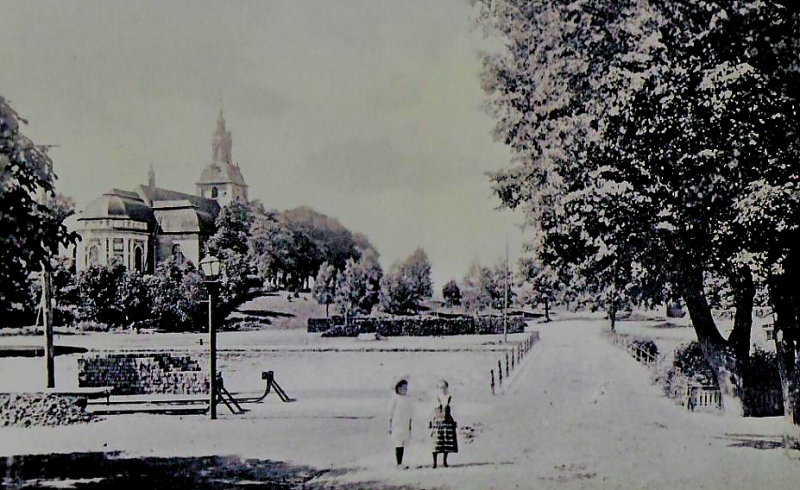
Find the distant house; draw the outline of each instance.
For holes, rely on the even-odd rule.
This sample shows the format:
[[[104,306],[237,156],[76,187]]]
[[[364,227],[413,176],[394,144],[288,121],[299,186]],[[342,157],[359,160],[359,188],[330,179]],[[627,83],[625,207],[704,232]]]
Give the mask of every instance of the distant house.
[[[117,261],[130,269],[151,273],[157,263],[172,257],[181,262],[190,261],[197,264],[204,254],[207,240],[215,231],[215,220],[222,206],[237,200],[247,203],[247,187],[238,164],[232,162],[232,133],[226,130],[221,110],[212,142],[212,162],[203,169],[196,185],[198,196],[156,187],[155,172],[150,168],[147,185],[141,185],[132,191],[112,189],[88,204],[77,219],[81,240],[76,248],[76,268],[79,272],[94,264],[107,265]]]

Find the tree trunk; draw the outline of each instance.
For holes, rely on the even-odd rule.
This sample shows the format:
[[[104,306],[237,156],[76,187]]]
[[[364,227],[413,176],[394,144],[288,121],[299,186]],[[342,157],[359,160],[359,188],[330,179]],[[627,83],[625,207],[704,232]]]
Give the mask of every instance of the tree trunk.
[[[738,360],[740,364],[745,364],[749,361],[754,302],[756,290],[751,271],[749,267],[742,267],[736,271],[730,281],[734,291],[735,301],[735,309],[734,326],[728,340],[736,354]]]
[[[329,318],[329,310],[330,302],[326,302],[326,318]]]
[[[723,409],[726,415],[743,416],[744,412],[742,401],[742,382],[740,374],[740,367],[734,350],[719,332],[714,320],[703,289],[703,271],[688,264],[683,271],[683,297],[705,359],[715,373],[722,397]]]
[[[545,316],[545,318],[546,322],[550,322],[551,320],[549,313],[549,301],[546,297],[544,300]]]
[[[796,425],[800,425],[800,303],[800,295],[794,278],[798,272],[797,263],[791,263],[788,259],[784,266],[785,274],[771,278],[769,288],[770,298],[775,314],[776,321],[774,327],[776,351],[784,404],[784,413],[787,419]]]

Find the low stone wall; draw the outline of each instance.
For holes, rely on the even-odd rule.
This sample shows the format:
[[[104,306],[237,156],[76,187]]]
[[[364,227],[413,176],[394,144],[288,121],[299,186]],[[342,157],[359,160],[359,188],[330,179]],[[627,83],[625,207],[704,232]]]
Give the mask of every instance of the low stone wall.
[[[113,387],[112,394],[122,395],[145,394],[208,394],[208,377],[207,372],[202,371],[200,365],[188,356],[178,356],[166,353],[137,353],[135,354],[117,354],[88,356],[78,360],[79,387]]]
[[[85,403],[79,402],[79,400],[86,401],[79,396],[65,395],[54,393],[37,393],[0,393],[0,427],[21,427],[66,425],[91,421],[93,417],[84,410]]]

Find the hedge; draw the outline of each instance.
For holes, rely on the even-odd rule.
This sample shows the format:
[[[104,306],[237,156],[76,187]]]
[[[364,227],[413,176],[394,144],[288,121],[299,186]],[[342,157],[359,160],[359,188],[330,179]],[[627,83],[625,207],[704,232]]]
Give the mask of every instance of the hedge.
[[[347,336],[354,337],[362,333],[376,333],[382,336],[438,336],[488,334],[496,334],[503,333],[503,318],[496,316],[473,317],[468,315],[458,317],[410,317],[376,318],[370,317],[354,318],[346,325],[341,317],[308,320],[308,333],[322,333],[322,337],[336,337]],[[519,317],[508,317],[508,333],[515,333],[523,332],[526,325],[525,321]]]

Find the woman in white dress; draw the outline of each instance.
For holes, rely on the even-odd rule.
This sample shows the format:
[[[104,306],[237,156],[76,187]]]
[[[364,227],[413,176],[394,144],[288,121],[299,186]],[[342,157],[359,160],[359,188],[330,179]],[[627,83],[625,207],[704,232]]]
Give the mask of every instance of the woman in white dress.
[[[395,385],[395,394],[392,398],[389,419],[389,432],[395,451],[396,463],[399,467],[402,463],[405,449],[411,440],[411,436],[413,413],[413,404],[412,400],[408,395],[408,380],[402,379]]]

